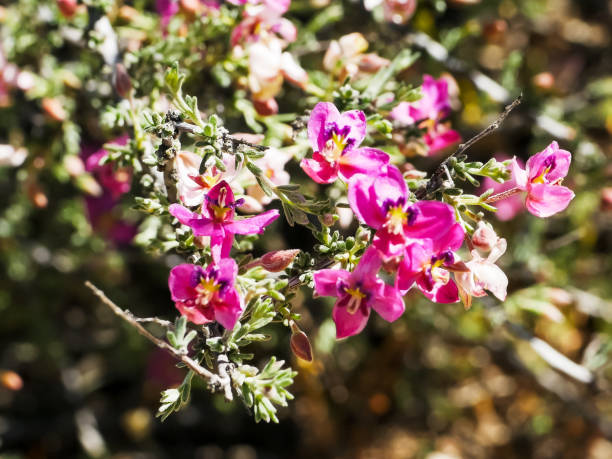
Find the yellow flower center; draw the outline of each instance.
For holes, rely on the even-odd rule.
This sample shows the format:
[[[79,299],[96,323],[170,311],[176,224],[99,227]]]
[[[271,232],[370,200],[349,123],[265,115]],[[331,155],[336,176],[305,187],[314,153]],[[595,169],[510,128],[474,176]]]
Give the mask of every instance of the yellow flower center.
[[[390,208],[387,212],[387,221],[384,226],[387,228],[390,233],[395,234],[399,234],[403,231],[403,227],[406,222],[408,218],[408,214],[405,211],[401,205],[397,205]]]
[[[198,302],[201,307],[206,307],[213,298],[216,292],[218,292],[221,286],[216,282],[214,278],[202,278],[196,289],[198,293]]]
[[[551,168],[549,165],[538,177],[537,177],[532,180],[532,183],[539,184],[546,183],[545,176],[550,172]]]
[[[324,151],[321,152],[324,157],[331,163],[337,162],[345,148],[347,143],[345,137],[336,133],[332,133],[332,137],[326,143]]]
[[[347,310],[350,314],[354,314],[359,308],[363,299],[366,298],[366,294],[360,291],[361,290],[357,287],[353,288],[348,288],[344,291],[351,297],[347,305]]]

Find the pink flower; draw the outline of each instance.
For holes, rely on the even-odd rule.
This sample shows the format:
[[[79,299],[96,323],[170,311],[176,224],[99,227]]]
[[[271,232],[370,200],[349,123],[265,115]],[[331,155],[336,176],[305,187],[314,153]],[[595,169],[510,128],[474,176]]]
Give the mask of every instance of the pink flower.
[[[236,262],[232,259],[227,258],[221,260],[216,264],[212,264],[204,268],[200,266],[189,264],[183,264],[176,266],[171,270],[168,281],[172,299],[180,313],[193,323],[200,324],[216,321],[227,329],[233,329],[244,309],[239,295],[235,287],[235,282],[238,269]]]
[[[469,271],[455,273],[455,279],[458,286],[459,296],[467,309],[471,306],[472,297],[479,297],[486,296],[486,289],[502,301],[506,300],[508,280],[506,274],[494,263],[506,252],[506,240],[500,237],[486,259],[482,258],[476,249],[471,251],[472,260],[465,264]]]
[[[102,187],[111,193],[113,199],[117,199],[122,195],[128,192],[131,188],[132,172],[130,168],[121,167],[117,168],[110,164],[100,165],[100,161],[108,155],[107,150],[101,149],[87,157],[86,162],[86,170],[93,173]],[[110,143],[118,145],[127,145],[129,138],[127,134],[114,140]]]
[[[279,217],[279,211],[271,210],[250,218],[235,220],[235,208],[242,204],[242,200],[235,200],[233,192],[227,182],[221,181],[210,190],[201,209],[202,214],[197,214],[178,204],[172,204],[169,208],[169,212],[183,224],[191,227],[195,236],[209,236],[211,240],[211,253],[215,262],[228,256],[231,250],[234,234],[251,234],[262,233],[265,227]]]
[[[451,129],[447,124],[440,121],[450,114],[450,102],[448,82],[445,78],[435,79],[429,75],[424,75],[422,87],[422,98],[415,102],[401,102],[390,113],[392,119],[404,126],[414,125],[418,123],[418,127],[427,129],[423,139],[429,148],[427,154],[432,155],[462,140],[459,133]]]
[[[383,318],[391,323],[401,316],[405,309],[404,303],[398,291],[392,286],[385,284],[377,275],[381,265],[381,260],[375,248],[371,247],[366,250],[356,268],[352,273],[344,270],[325,269],[314,273],[315,290],[317,295],[324,296],[333,296],[338,298],[333,309],[332,316],[336,326],[336,333],[338,339],[354,335],[362,331],[368,320],[372,308]]]
[[[156,0],[156,8],[158,13],[161,17],[162,27],[165,31],[172,17],[177,13],[179,9],[178,0]]]
[[[235,174],[235,163],[233,155],[228,154],[224,154],[222,161],[226,168],[225,172],[214,166],[207,168],[202,175],[199,171],[202,157],[194,153],[187,151],[180,151],[176,157],[175,162],[178,179],[177,186],[179,197],[186,206],[196,206],[201,205],[207,192],[215,185],[222,180],[230,181]]]
[[[498,209],[495,213],[496,218],[501,221],[507,221],[512,219],[516,215],[524,210],[524,206],[521,197],[517,194],[512,194],[506,198],[495,202],[494,206]],[[500,183],[486,176],[482,182],[481,193],[489,189],[494,189],[494,194],[498,194],[514,188],[517,186],[514,177],[502,183]],[[509,158],[502,155],[495,157],[499,162]],[[524,166],[523,160],[516,158],[517,163],[522,167]]]
[[[515,158],[512,164],[514,178],[519,189],[527,191],[526,206],[529,212],[539,217],[547,217],[562,211],[566,208],[574,197],[574,193],[566,187],[560,185],[563,178],[567,175],[571,160],[571,153],[565,150],[560,150],[557,142],[553,141],[545,150],[530,157],[527,163],[526,170],[522,169]]]
[[[464,236],[464,229],[455,221],[454,210],[450,205],[436,201],[419,201],[415,203],[410,203],[408,189],[400,171],[394,166],[388,166],[386,173],[376,176],[357,175],[350,180],[348,195],[350,206],[359,220],[377,230],[374,240],[374,245],[387,257],[402,256],[405,246],[415,240],[427,238],[432,239],[436,249],[444,250],[453,245],[452,241],[458,240],[460,246]]]
[[[279,92],[285,79],[297,86],[303,88],[308,81],[308,76],[304,69],[296,62],[291,54],[283,51],[279,40],[275,39],[251,44],[247,46],[249,69],[248,83],[254,100],[261,105],[274,98]],[[277,106],[270,111],[277,112]]]
[[[415,242],[407,246],[404,258],[400,264],[396,279],[396,286],[403,293],[408,291],[415,283],[425,296],[436,303],[453,303],[459,300],[457,285],[450,277],[449,269],[453,269],[456,260],[453,252],[461,246],[464,236],[458,232],[453,234],[456,238],[445,241],[445,246],[436,245],[431,239],[424,239],[419,242]]]
[[[266,41],[272,38],[280,39],[283,48],[297,39],[297,30],[291,21],[281,16],[289,9],[290,4],[290,0],[267,0],[256,4],[248,4],[244,11],[244,18],[233,30],[230,38],[231,46],[234,47],[242,43]]]
[[[366,132],[366,123],[365,114],[358,110],[351,110],[341,114],[332,103],[322,102],[316,105],[312,111],[308,125],[308,134],[311,145],[314,151],[312,159],[303,159],[300,165],[305,172],[317,183],[332,183],[339,175],[343,180],[347,180],[355,174],[379,172],[388,164],[389,158],[387,154],[374,148],[357,148],[365,138]]]
[[[383,58],[373,53],[364,54],[368,47],[368,42],[361,33],[355,32],[340,37],[339,40],[332,40],[323,58],[323,66],[325,70],[337,76],[339,80],[343,80],[348,76],[355,78],[361,73],[373,73],[385,66],[389,65],[389,60]]]

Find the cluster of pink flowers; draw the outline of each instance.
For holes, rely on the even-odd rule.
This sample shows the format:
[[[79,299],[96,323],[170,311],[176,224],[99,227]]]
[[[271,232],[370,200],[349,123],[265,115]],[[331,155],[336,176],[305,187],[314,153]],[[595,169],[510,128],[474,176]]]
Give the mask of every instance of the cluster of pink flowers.
[[[317,183],[329,184],[339,179],[347,184],[350,207],[358,221],[376,231],[371,242],[352,272],[342,269],[324,269],[313,274],[316,295],[337,297],[333,313],[338,338],[344,338],[360,332],[365,327],[372,309],[387,321],[395,321],[405,310],[403,296],[415,288],[434,303],[454,303],[460,300],[469,308],[473,297],[483,297],[489,292],[501,300],[505,300],[508,281],[503,271],[495,263],[506,251],[506,240],[498,237],[491,226],[481,221],[471,237],[467,237],[463,224],[458,222],[455,208],[447,203],[436,201],[415,201],[400,170],[390,162],[390,156],[382,150],[360,146],[368,134],[365,114],[357,109],[341,113],[332,103],[321,102],[312,110],[308,125],[308,138],[313,150],[312,158],[302,159],[302,170]],[[216,321],[227,328],[233,328],[245,306],[236,287],[237,266],[230,253],[235,234],[257,234],[280,216],[278,210],[269,210],[248,218],[236,218],[236,208],[246,205],[243,196],[237,200],[229,183],[241,175],[231,156],[224,157],[225,170],[210,166],[203,175],[199,173],[200,156],[182,151],[176,158],[179,197],[185,205],[200,207],[195,212],[180,204],[172,204],[169,209],[170,214],[189,227],[201,243],[209,243],[212,261],[207,267],[184,263],[172,268],[169,279],[169,287],[177,309],[191,321],[199,324]],[[512,168],[515,187],[508,194],[527,191],[526,207],[534,215],[545,217],[564,210],[574,194],[559,183],[568,172],[571,155],[554,143],[529,159],[524,170],[514,158]],[[399,106],[396,110],[415,121],[424,119],[436,124],[449,110],[445,85],[430,78],[426,96],[417,104]],[[271,148],[259,164],[273,183],[289,183],[289,177],[283,168],[289,157]],[[463,262],[458,252],[466,241],[470,258]],[[389,276],[380,277],[381,269],[394,276],[391,284],[385,281]]]
[[[353,272],[336,269],[319,270],[314,276],[317,295],[337,297],[333,313],[338,339],[353,335],[364,328],[372,308],[388,321],[396,320],[404,310],[402,296],[415,286],[429,299],[438,303],[453,303],[462,300],[468,308],[472,297],[484,296],[487,290],[503,301],[506,295],[507,277],[495,263],[506,250],[506,240],[497,237],[490,226],[480,225],[469,244],[475,247],[468,262],[463,263],[457,253],[466,238],[464,227],[456,220],[454,207],[439,201],[413,201],[401,171],[389,162],[389,156],[381,150],[359,147],[366,134],[365,115],[359,111],[340,113],[331,103],[319,103],[312,111],[308,127],[309,140],[314,151],[312,159],[303,159],[301,167],[317,183],[330,183],[339,178],[347,182],[349,204],[358,220],[376,231],[372,242]],[[527,162],[527,171],[522,170],[515,161],[514,173],[517,186],[528,192],[527,209],[539,216],[548,216],[564,209],[574,194],[558,184],[567,172],[570,154],[562,150],[554,142],[545,151],[534,156]],[[424,91],[429,95],[420,105],[397,107],[413,120],[425,118],[435,122],[447,108],[444,95],[433,91]],[[396,273],[394,285],[387,284],[378,276],[381,268]],[[478,249],[491,252],[485,259],[479,254]]]

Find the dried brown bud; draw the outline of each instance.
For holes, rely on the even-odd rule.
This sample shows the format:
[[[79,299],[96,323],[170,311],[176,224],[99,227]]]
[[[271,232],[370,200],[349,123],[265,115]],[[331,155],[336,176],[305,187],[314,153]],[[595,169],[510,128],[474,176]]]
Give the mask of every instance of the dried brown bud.
[[[67,117],[67,113],[59,100],[55,98],[43,98],[42,103],[42,107],[45,112],[53,119],[60,122],[65,121]]]
[[[5,388],[12,391],[19,391],[23,386],[23,381],[19,374],[13,371],[9,370],[0,371],[0,385]]]
[[[299,358],[303,360],[308,362],[312,362],[313,358],[312,348],[309,340],[306,334],[302,331],[294,324],[292,324],[292,330],[293,332],[290,341],[290,346],[293,353]]]
[[[129,96],[132,86],[130,78],[125,67],[122,63],[117,63],[115,66],[115,72],[114,70],[113,80],[114,86],[117,92],[121,97],[126,98]]]
[[[289,266],[294,259],[300,251],[299,249],[292,249],[290,250],[281,250],[277,251],[269,252],[262,256],[260,260],[260,265],[265,269],[270,272],[278,272],[282,271]]]
[[[491,225],[488,224],[482,221],[480,221],[477,228],[474,233],[472,237],[472,242],[475,247],[484,251],[490,251],[493,246],[497,243],[498,237]]]
[[[77,0],[57,0],[57,5],[61,12],[63,16],[67,18],[71,18],[75,13],[78,7]]]

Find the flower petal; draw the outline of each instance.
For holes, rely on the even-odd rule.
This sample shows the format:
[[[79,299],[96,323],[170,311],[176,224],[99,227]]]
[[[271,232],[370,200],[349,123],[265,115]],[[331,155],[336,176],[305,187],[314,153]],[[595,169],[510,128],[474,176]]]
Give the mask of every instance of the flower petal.
[[[235,234],[251,234],[262,233],[265,227],[277,219],[280,215],[278,210],[273,209],[254,216],[239,220],[234,221],[225,225],[224,224],[225,230]]]
[[[544,218],[565,210],[575,195],[570,189],[563,186],[544,184],[531,184],[528,191],[528,195],[526,201],[527,210],[534,215]]]
[[[337,296],[337,284],[338,280],[348,281],[350,274],[347,270],[343,270],[325,269],[315,272],[314,275],[315,291],[318,296]]]
[[[370,307],[360,307],[356,312],[352,314],[349,312],[347,307],[338,306],[339,299],[332,311],[332,317],[336,325],[336,337],[339,339],[354,335],[360,333],[366,326],[370,313]]]
[[[172,300],[177,301],[186,300],[194,297],[196,293],[194,289],[197,284],[198,275],[203,269],[199,267],[191,264],[180,264],[171,269],[168,280],[168,284]]]
[[[326,124],[335,121],[341,116],[334,104],[327,102],[318,102],[311,112],[308,124],[308,136],[311,146],[315,151],[319,151],[323,150],[326,142],[325,133],[326,135]]]
[[[528,177],[527,175],[527,171],[520,166],[516,157],[514,157],[511,164],[512,176],[516,184],[516,186],[522,190],[526,189]]]
[[[374,298],[370,303],[370,306],[384,319],[389,322],[392,322],[399,318],[403,313],[405,309],[405,305],[399,291],[395,287],[385,284],[383,294]]]
[[[382,151],[374,148],[366,147],[350,150],[342,155],[339,160],[339,173],[344,180],[349,180],[354,174],[378,174],[385,170],[385,166],[389,163],[389,155]]]
[[[236,290],[232,287],[225,292],[222,297],[222,302],[214,303],[214,310],[215,320],[225,328],[229,330],[232,330],[243,312],[243,306],[240,298]]]
[[[337,166],[333,166],[321,155],[319,153],[315,152],[312,159],[303,159],[300,164],[300,166],[308,176],[318,183],[323,184],[333,183],[337,178]]]
[[[214,319],[214,312],[212,308],[199,308],[196,306],[189,306],[183,302],[179,302],[174,303],[176,307],[182,315],[186,317],[189,321],[195,324],[203,324],[212,322]]]

